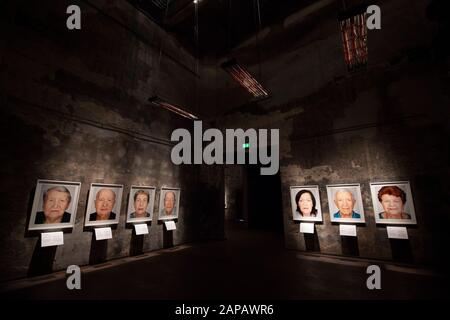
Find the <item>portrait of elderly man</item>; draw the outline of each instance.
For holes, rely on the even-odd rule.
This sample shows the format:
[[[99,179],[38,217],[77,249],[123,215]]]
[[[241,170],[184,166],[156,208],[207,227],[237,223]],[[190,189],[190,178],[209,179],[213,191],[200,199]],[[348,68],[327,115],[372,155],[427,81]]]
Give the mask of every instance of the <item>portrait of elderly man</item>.
[[[135,211],[130,214],[130,218],[132,219],[137,218],[146,218],[150,217],[150,213],[147,210],[149,203],[150,199],[150,195],[149,192],[141,189],[135,192],[133,199],[134,199],[134,209]]]
[[[334,195],[334,202],[339,211],[333,214],[333,218],[343,218],[360,219],[361,215],[353,210],[356,202],[355,197],[353,193],[350,189],[338,189]]]
[[[48,189],[44,192],[43,197],[43,211],[38,212],[37,211],[34,224],[50,224],[65,223],[69,223],[71,219],[71,213],[65,211],[68,209],[72,199],[71,193],[66,187],[62,186],[56,186]]]
[[[89,214],[89,221],[116,220],[116,213],[112,212],[116,202],[116,195],[114,191],[106,188],[102,188],[97,192],[94,203],[95,203],[95,208],[96,212]]]
[[[160,210],[160,217],[169,216],[176,216],[176,193],[173,191],[167,191],[164,196],[164,200],[163,203],[164,207]]]

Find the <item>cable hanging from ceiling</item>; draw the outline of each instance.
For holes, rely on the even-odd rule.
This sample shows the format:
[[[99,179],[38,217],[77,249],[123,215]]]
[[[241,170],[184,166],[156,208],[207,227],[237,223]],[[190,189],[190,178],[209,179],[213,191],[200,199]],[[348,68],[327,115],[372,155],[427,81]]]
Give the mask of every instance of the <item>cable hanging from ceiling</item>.
[[[258,77],[261,82],[262,80],[262,76],[261,55],[261,51],[259,37],[261,30],[261,19],[260,4],[259,0],[254,0],[255,15],[255,19],[257,19],[257,24],[256,43],[257,48],[258,64]]]
[[[263,87],[260,82],[257,81],[243,66],[239,64],[236,58],[231,58],[220,65],[231,77],[251,94],[256,99],[263,99],[269,97],[269,91]],[[261,30],[261,16],[259,0],[254,0],[253,5],[255,10],[254,13],[254,20],[258,27],[256,34],[256,47],[258,59],[258,68],[259,78],[263,77],[262,76],[261,59],[261,54],[259,42],[259,34]],[[231,14],[231,1],[230,6],[229,14]],[[231,31],[231,27],[229,27],[229,32]]]
[[[155,76],[153,92],[156,94],[157,91],[158,93],[158,89],[157,85],[161,66],[161,62],[163,49],[164,37],[160,37],[160,44],[159,48],[157,64],[157,68],[155,68]],[[170,0],[166,0],[166,4],[164,16],[161,22],[164,31],[164,27],[165,23],[168,13],[168,11]]]
[[[199,20],[198,7],[200,0],[195,0],[194,2],[195,18],[194,30],[195,44],[195,66],[196,74],[199,75],[199,62],[200,56],[199,58],[200,53],[199,44]],[[198,107],[199,101],[199,92],[198,79],[198,75],[195,80],[195,95],[194,100],[195,98],[194,104],[195,108],[198,112],[199,105]]]
[[[155,70],[153,94],[148,100],[151,104],[155,106],[160,107],[188,119],[193,120],[198,119],[198,117],[192,113],[187,111],[183,108],[172,103],[167,101],[161,97],[158,96],[158,81],[161,68],[162,54],[163,49],[164,37],[160,37],[160,48],[158,56],[157,67]],[[168,15],[170,0],[166,0],[166,5],[164,17],[162,20],[163,31],[164,29],[164,25]],[[198,75],[198,70],[196,70],[196,74]]]

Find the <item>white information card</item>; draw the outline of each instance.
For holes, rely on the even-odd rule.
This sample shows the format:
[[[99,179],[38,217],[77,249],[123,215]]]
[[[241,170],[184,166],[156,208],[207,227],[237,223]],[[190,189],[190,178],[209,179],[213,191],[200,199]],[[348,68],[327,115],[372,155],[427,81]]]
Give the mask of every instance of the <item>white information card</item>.
[[[309,233],[314,234],[314,223],[302,223],[304,222],[300,223],[300,233]]]
[[[165,225],[167,230],[169,231],[174,230],[176,229],[176,225],[174,221],[170,220],[172,221],[165,221]]]
[[[340,224],[340,235],[343,236],[349,236],[356,237],[357,235],[356,229],[356,225],[354,225]]]
[[[65,244],[64,243],[64,238],[63,233],[64,232],[61,231],[57,232],[45,232],[41,233],[41,247],[56,246]]]
[[[397,227],[387,226],[387,230],[388,238],[397,239],[408,239],[407,227]]]
[[[149,233],[148,226],[148,225],[144,223],[142,224],[136,224],[134,225],[135,229],[136,235],[140,235],[147,234]]]
[[[96,241],[97,240],[101,240],[112,239],[112,232],[111,227],[107,227],[103,228],[95,228]]]

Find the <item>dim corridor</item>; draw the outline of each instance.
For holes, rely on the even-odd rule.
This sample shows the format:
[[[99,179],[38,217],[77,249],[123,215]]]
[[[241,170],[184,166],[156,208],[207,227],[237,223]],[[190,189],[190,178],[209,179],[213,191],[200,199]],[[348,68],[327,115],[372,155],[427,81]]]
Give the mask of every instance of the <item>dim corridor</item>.
[[[273,232],[247,229],[241,226],[229,225],[226,231],[227,239],[223,241],[188,244],[145,254],[141,256],[112,261],[99,265],[82,267],[81,290],[67,290],[64,271],[50,275],[22,280],[2,285],[1,296],[8,299],[276,299],[432,299],[449,297],[448,282],[443,276],[425,270],[387,264],[379,264],[382,271],[382,290],[368,290],[366,286],[367,275],[366,268],[371,263],[365,260],[341,258],[312,254],[303,254],[296,251],[284,249],[283,236]]]

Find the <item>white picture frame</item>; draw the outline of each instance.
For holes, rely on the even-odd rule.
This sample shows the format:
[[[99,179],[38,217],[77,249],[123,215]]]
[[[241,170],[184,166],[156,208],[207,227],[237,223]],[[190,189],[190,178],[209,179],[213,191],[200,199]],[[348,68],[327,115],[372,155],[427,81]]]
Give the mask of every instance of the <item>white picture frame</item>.
[[[121,206],[123,189],[123,185],[115,184],[91,183],[88,200],[85,218],[85,226],[102,226],[109,225],[118,224],[120,215]],[[98,206],[100,206],[100,201],[104,203],[104,208],[99,207],[101,211],[108,212],[109,210],[108,219],[104,220],[99,220],[96,208],[96,202],[98,193],[103,190],[110,190],[98,195],[100,196],[104,196],[97,200],[99,200]],[[112,200],[111,193],[112,191],[115,195],[115,200]]]
[[[178,219],[179,214],[181,189],[180,188],[172,187],[162,187],[161,190],[160,194],[160,198],[158,212],[158,220],[169,220]],[[175,202],[172,209],[171,214],[167,214],[165,203],[166,194],[167,196],[168,200],[167,204],[170,211],[170,199],[173,196],[167,195],[168,193],[172,193],[174,194]]]
[[[371,194],[374,212],[375,220],[377,224],[408,225],[416,225],[417,221],[416,216],[413,198],[409,181],[392,181],[390,182],[374,182],[370,183]],[[399,214],[398,210],[401,210],[400,218],[388,218],[391,213],[391,217]]]
[[[294,221],[298,221],[319,222],[323,221],[322,215],[322,211],[320,198],[319,185],[307,185],[305,186],[290,186],[290,195],[292,216]],[[309,204],[302,208],[302,207],[297,204],[296,199],[298,197],[306,197],[306,200]],[[310,214],[315,212],[315,216],[304,216],[308,212],[303,213],[304,209],[308,210],[311,205],[311,209],[312,207]]]
[[[365,223],[365,217],[363,203],[362,204],[361,188],[359,183],[351,183],[349,184],[335,184],[326,186],[327,192],[329,212],[331,222],[348,223]],[[351,217],[339,217],[347,212]],[[338,206],[337,203],[340,203],[341,210]],[[352,209],[348,207],[353,203]],[[346,212],[340,212],[345,210]]]
[[[40,179],[37,182],[28,228],[28,230],[47,230],[69,228],[73,228],[75,223],[81,186],[81,182],[64,181]],[[47,217],[51,217],[55,218],[55,214],[60,222],[48,222]],[[70,193],[70,197],[66,196]]]
[[[156,187],[152,186],[139,186],[133,185],[130,189],[127,210],[127,223],[132,223],[152,221],[153,214],[155,201]],[[145,201],[145,198],[148,198],[146,207],[145,202],[143,203],[140,202],[141,199]]]

